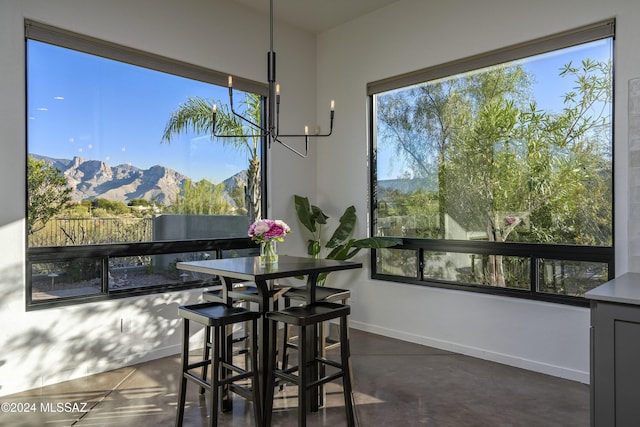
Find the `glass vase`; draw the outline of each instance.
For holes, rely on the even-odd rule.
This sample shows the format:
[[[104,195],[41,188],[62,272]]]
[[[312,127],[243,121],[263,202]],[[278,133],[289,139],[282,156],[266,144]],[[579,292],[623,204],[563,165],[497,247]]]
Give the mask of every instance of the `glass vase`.
[[[276,246],[277,241],[271,240],[267,242],[262,242],[260,245],[260,253],[261,261],[262,265],[269,265],[276,264],[278,261],[277,247]]]

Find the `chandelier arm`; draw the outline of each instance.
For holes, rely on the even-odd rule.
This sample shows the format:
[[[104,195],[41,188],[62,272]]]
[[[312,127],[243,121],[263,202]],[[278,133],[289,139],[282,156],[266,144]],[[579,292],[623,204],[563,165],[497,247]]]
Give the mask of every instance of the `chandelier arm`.
[[[235,138],[239,139],[250,138],[262,138],[267,136],[269,135],[261,134],[247,134],[235,135],[219,134],[213,133],[213,136],[217,138]]]
[[[260,130],[262,132],[267,133],[265,128],[262,127],[258,124],[238,113],[231,107],[231,112],[237,117],[246,122],[251,126],[255,128]]]
[[[307,136],[303,135],[305,138],[305,150],[303,154],[301,151],[299,151],[277,138],[274,138],[274,142],[275,141],[279,143],[286,148],[303,158],[307,158],[308,156],[308,142],[309,138],[307,134]]]
[[[243,120],[248,122],[255,128],[261,131],[257,134],[218,134],[216,131],[217,115],[214,104],[212,116],[212,135],[217,138],[239,138],[237,139],[246,138],[261,138],[269,135],[267,131],[263,128],[240,115],[233,110],[233,107],[230,108],[233,114]]]
[[[266,129],[262,127],[258,124],[240,114],[236,112],[234,108],[233,95],[233,90],[231,86],[229,86],[229,90],[230,108],[231,112],[237,117],[246,122],[251,126],[255,128],[260,129],[261,132],[266,132]]]

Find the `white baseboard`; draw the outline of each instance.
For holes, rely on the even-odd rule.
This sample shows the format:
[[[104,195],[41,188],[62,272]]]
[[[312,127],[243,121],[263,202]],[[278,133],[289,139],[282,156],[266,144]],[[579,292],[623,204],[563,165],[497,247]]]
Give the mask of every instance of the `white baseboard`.
[[[586,372],[526,359],[506,354],[494,352],[479,348],[467,346],[452,342],[427,337],[356,321],[349,319],[349,326],[355,329],[405,341],[453,352],[473,357],[545,374],[586,384],[590,383],[590,373]]]

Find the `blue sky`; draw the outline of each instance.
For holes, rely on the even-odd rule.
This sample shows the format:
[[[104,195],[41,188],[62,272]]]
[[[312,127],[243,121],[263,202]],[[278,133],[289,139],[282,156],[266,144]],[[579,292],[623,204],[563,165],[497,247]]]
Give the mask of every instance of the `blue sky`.
[[[169,167],[195,180],[206,179],[217,183],[248,167],[247,154],[222,145],[219,141],[212,142],[208,135],[183,134],[175,138],[171,144],[160,144],[162,133],[172,112],[189,97],[196,96],[228,102],[227,88],[199,82],[113,61],[30,40],[28,46],[28,152],[56,158],[70,159],[75,156],[104,161],[111,165],[128,164],[145,169],[157,164]],[[544,55],[535,60],[524,62],[525,68],[537,77],[532,91],[541,108],[557,111],[561,110],[563,96],[575,83],[558,75],[560,68],[570,59],[578,61],[585,57],[600,59],[608,58],[611,41],[600,41],[584,46]],[[378,179],[398,178],[407,169],[399,160],[392,160],[392,152],[379,144],[378,149]]]
[[[191,80],[113,61],[30,40],[28,44],[28,152],[56,158],[71,159],[75,156],[104,161],[111,165],[128,164],[144,169],[157,165],[169,167],[197,181],[204,178],[217,183],[247,168],[247,153],[222,146],[221,142],[214,142],[206,135],[182,134],[173,140],[171,144],[160,143],[165,126],[173,111],[189,97],[196,96],[228,102],[227,88]]]
[[[563,102],[565,94],[572,90],[575,84],[571,76],[562,77],[558,74],[570,60],[574,66],[579,67],[582,60],[588,58],[598,61],[605,61],[609,59],[612,49],[612,43],[610,39],[606,39],[537,56],[520,62],[524,69],[536,77],[532,89],[532,94],[538,104],[538,108],[553,112],[560,112],[564,106]],[[389,144],[378,144],[378,167],[377,171],[379,180],[400,178],[409,168],[402,159],[398,159]]]

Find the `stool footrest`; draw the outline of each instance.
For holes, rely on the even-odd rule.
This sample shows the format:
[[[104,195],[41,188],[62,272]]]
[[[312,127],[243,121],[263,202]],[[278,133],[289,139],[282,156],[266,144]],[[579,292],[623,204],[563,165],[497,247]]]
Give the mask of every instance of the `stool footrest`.
[[[196,383],[208,391],[212,390],[211,389],[211,384],[201,379],[201,378],[190,372],[186,372],[182,375],[184,375],[184,377]]]
[[[339,363],[335,361],[327,359],[320,357],[316,358],[317,361],[326,365],[329,365],[339,369],[342,369],[342,365]]]
[[[342,365],[338,362],[328,359],[320,357],[316,357],[316,362],[331,366],[340,370],[336,374],[323,377],[316,381],[309,384],[306,388],[311,388],[327,382],[333,381],[343,376]],[[299,384],[299,376],[291,374],[301,369],[297,366],[293,366],[283,370],[278,369],[274,372],[275,376],[283,379],[294,384]]]
[[[197,368],[202,367],[206,365],[211,365],[211,361],[209,360],[203,360],[201,361],[192,363],[187,365],[187,370],[191,370]]]
[[[231,363],[228,363],[224,361],[221,361],[220,364],[221,367],[225,368],[238,373],[241,374],[250,373],[253,372],[246,369],[245,369]]]
[[[219,380],[219,384],[222,385],[230,384],[230,383],[251,377],[254,374],[251,372],[248,372],[236,375]]]
[[[275,377],[278,378],[282,379],[292,384],[298,384],[299,380],[298,376],[280,371],[278,371],[274,373]]]
[[[252,400],[252,397],[253,389],[236,384],[230,384],[229,386],[229,390],[247,400]]]
[[[323,384],[337,380],[343,378],[344,375],[342,371],[331,375],[328,375],[319,379],[308,384],[306,388],[309,389],[316,387]]]
[[[340,371],[333,374],[325,376],[307,384],[305,389],[311,389],[323,384],[337,380],[343,378],[344,374],[342,371]],[[290,383],[295,385],[299,385],[300,381],[298,376],[288,373],[282,371],[278,371],[274,373],[276,378],[282,379]]]

